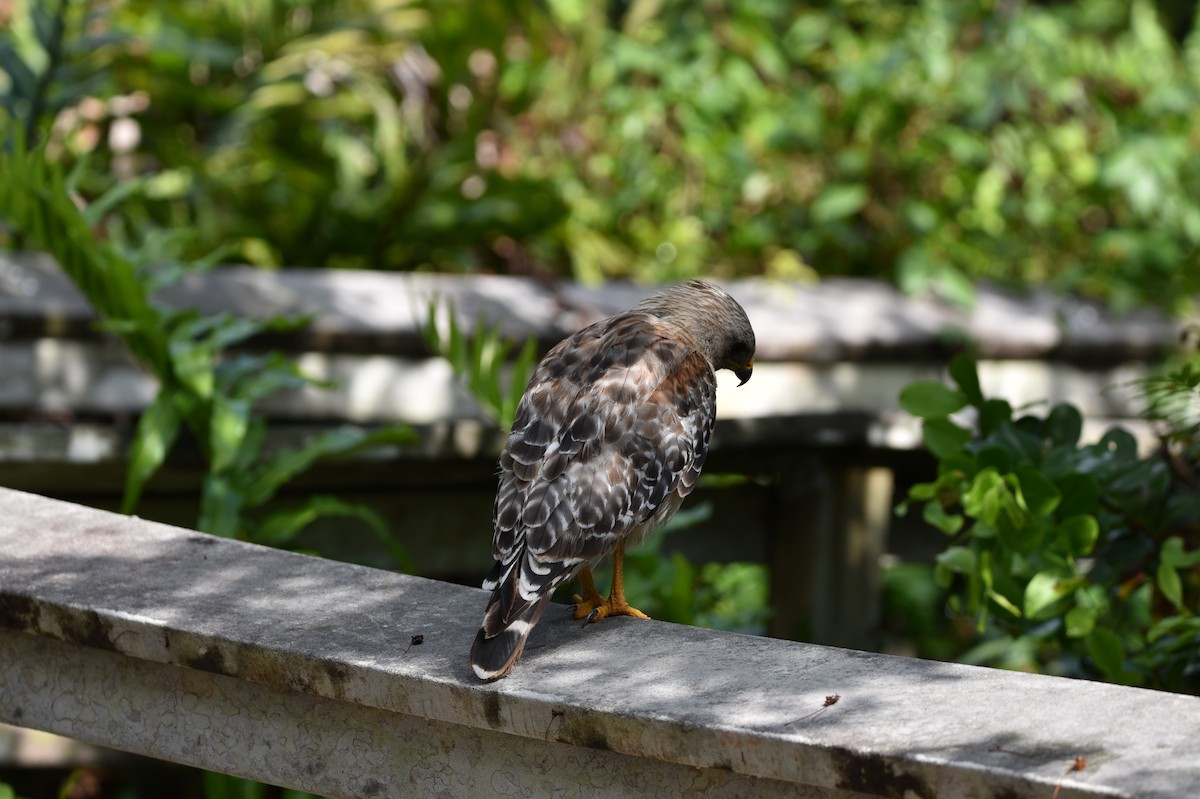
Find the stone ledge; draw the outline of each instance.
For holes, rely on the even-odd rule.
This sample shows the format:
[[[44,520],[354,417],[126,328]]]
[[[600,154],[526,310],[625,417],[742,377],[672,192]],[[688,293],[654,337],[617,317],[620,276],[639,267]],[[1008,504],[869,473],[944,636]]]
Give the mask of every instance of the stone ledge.
[[[539,768],[567,761],[567,790],[599,779],[595,757],[616,756],[605,793],[615,795],[624,779],[634,792],[652,793],[654,771],[685,794],[682,774],[725,782],[712,795],[754,795],[786,784],[793,795],[962,796],[1046,797],[1061,783],[1061,796],[1200,796],[1200,699],[1131,688],[892,657],[622,618],[583,629],[554,609],[546,615],[514,675],[488,686],[472,677],[465,657],[485,600],[483,591],[275,551],[0,488],[0,645],[0,721],[45,728],[101,744],[153,749],[149,754],[337,795],[403,795],[420,769],[471,782],[463,796],[494,792],[496,779],[532,786]],[[423,737],[448,743],[402,757],[390,740],[418,746]],[[1088,759],[1085,771],[1066,771],[1077,756]],[[159,713],[182,725],[174,738]],[[474,751],[480,770],[461,760]]]
[[[926,299],[906,297],[882,281],[838,278],[807,285],[748,280],[729,284],[752,320],[759,339],[759,361],[827,362],[873,360],[941,361],[964,340],[975,341],[981,357],[1050,359],[1111,364],[1156,357],[1176,343],[1179,326],[1159,312],[1147,308],[1118,318],[1098,303],[1037,290],[1018,294],[980,285],[976,307],[966,310]],[[549,284],[524,278],[481,275],[465,276],[342,270],[266,269],[226,266],[191,276],[161,292],[159,298],[165,305],[254,317],[290,314],[312,315],[312,325],[301,333],[269,341],[289,348],[415,356],[427,354],[418,331],[432,297],[448,298],[468,326],[481,316],[516,340],[536,335],[544,349],[584,325],[622,309],[650,293],[651,289],[622,283],[592,289],[567,282]],[[0,339],[95,335],[91,307],[48,257],[37,254],[0,254]]]
[[[306,374],[332,383],[331,387],[278,392],[261,404],[264,415],[279,421],[342,421],[360,424],[396,422],[420,425],[487,418],[455,377],[449,364],[439,358],[418,359],[347,354],[305,353],[296,360]],[[116,342],[43,339],[30,342],[0,342],[0,412],[17,418],[20,414],[114,416],[140,413],[154,398],[158,386]],[[753,381],[739,389],[736,378],[726,371],[718,372],[718,419],[756,419],[856,413],[880,417],[900,414],[898,395],[912,380],[946,379],[944,363],[832,363],[765,363],[756,367]],[[1009,359],[980,361],[978,370],[985,395],[1006,398],[1015,408],[1041,402],[1075,404],[1087,418],[1138,418],[1144,406],[1135,383],[1149,373],[1144,366],[1132,364],[1096,369],[1051,362]]]

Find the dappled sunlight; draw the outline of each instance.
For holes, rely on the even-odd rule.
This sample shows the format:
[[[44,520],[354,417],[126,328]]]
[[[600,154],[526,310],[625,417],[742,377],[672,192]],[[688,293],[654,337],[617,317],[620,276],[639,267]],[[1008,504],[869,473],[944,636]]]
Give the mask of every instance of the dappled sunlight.
[[[456,380],[448,364],[438,359],[408,359],[383,356],[330,355],[322,353],[306,353],[298,359],[299,366],[306,373],[319,380],[332,382],[329,386],[306,386],[300,392],[278,394],[264,403],[264,410],[281,416],[338,418],[360,423],[375,423],[400,419],[412,424],[428,424],[447,419],[483,418],[478,405]]]

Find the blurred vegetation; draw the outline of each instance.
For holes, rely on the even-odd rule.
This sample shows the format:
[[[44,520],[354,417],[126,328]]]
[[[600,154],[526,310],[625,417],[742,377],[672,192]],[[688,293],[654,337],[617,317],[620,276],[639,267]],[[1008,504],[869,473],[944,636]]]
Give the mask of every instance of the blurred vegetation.
[[[911,488],[907,501],[921,506],[924,519],[950,537],[950,545],[937,559],[933,580],[949,593],[948,611],[957,621],[973,620],[977,641],[958,659],[1200,694],[1200,354],[1192,353],[1141,383],[1162,442],[1157,452],[1143,457],[1132,434],[1115,427],[1094,444],[1080,444],[1083,419],[1075,406],[1060,403],[1043,415],[1015,412],[1006,401],[982,396],[974,362],[963,354],[950,363],[953,388],[934,382],[911,383],[900,396],[903,407],[923,420],[924,443],[939,461],[937,479]],[[929,585],[917,577],[907,592],[914,606],[931,606]],[[969,407],[972,423],[958,414]],[[889,580],[899,589],[902,574]]]
[[[452,304],[436,299],[429,303],[425,321],[421,329],[423,339],[432,352],[445,359],[484,412],[504,430],[511,428],[521,398],[537,364],[537,338],[530,335],[514,356],[512,343],[501,336],[501,322],[489,327],[481,313],[471,330],[464,330]]]
[[[968,302],[974,278],[1076,291],[1107,298],[1120,308],[1149,300],[1177,310],[1200,288],[1200,126],[1200,44],[1189,4],[1143,0],[916,2],[903,4],[834,0],[813,9],[788,2],[516,0],[272,0],[158,3],[147,0],[12,0],[0,14],[0,95],[29,129],[53,128],[48,152],[68,165],[87,157],[78,191],[90,200],[121,184],[128,194],[119,226],[131,239],[169,228],[192,260],[227,245],[230,258],[255,264],[556,273],[593,281],[616,276],[662,282],[702,273],[804,279],[836,274],[875,276]]]
[[[200,531],[282,546],[319,516],[347,516],[365,523],[392,552],[400,564],[408,563],[402,549],[392,540],[382,520],[370,510],[326,496],[311,496],[298,508],[266,514],[262,509],[286,483],[321,458],[346,456],[374,446],[411,442],[413,432],[400,426],[369,431],[347,427],[323,431],[296,448],[273,451],[266,445],[266,421],[255,405],[278,390],[317,384],[280,353],[229,353],[228,349],[265,330],[299,327],[305,319],[270,318],[262,320],[235,318],[228,314],[204,316],[193,310],[169,310],[153,303],[150,294],[165,281],[207,265],[155,261],[162,253],[148,246],[133,250],[91,236],[98,210],[111,206],[105,198],[81,211],[73,202],[73,179],[47,160],[42,147],[27,150],[22,132],[12,130],[9,119],[0,112],[0,139],[9,141],[8,149],[0,152],[0,216],[31,243],[51,254],[96,310],[104,327],[120,337],[140,364],[159,382],[158,394],[140,418],[131,448],[122,512],[135,512],[145,482],[156,473],[186,430],[207,465],[196,526]]]

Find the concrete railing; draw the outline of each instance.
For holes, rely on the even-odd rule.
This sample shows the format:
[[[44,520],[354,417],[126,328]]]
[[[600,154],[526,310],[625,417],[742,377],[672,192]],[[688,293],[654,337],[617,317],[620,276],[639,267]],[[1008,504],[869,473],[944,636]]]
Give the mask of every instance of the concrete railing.
[[[0,488],[0,720],[103,745],[337,797],[436,796],[711,796],[1068,797],[1091,796],[1187,797],[1200,795],[1200,699],[1109,685],[930,662],[622,618],[582,628],[562,611],[545,615],[515,673],[496,684],[478,684],[465,660],[486,596],[479,590],[257,547]]]

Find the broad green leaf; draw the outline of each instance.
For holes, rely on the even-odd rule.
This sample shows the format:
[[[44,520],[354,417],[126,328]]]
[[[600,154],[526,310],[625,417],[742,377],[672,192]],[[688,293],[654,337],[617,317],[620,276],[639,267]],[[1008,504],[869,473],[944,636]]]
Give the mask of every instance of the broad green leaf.
[[[931,284],[935,291],[951,303],[966,308],[973,307],[977,299],[975,285],[971,278],[959,268],[951,264],[947,264],[934,273]]]
[[[971,437],[970,431],[956,425],[945,417],[939,418],[926,419],[923,423],[923,436],[926,446],[936,457],[945,459],[961,452],[964,446]]]
[[[959,573],[967,575],[971,575],[975,573],[977,566],[977,558],[975,552],[967,547],[953,545],[937,556],[934,571],[934,580],[945,589],[951,585],[954,573]]]
[[[232,397],[254,403],[283,389],[297,390],[310,386],[321,388],[331,388],[333,383],[318,379],[304,373],[296,363],[276,352],[265,356],[251,355],[239,355],[223,359],[216,369],[217,388]]]
[[[1164,561],[1159,563],[1156,573],[1156,582],[1163,595],[1177,608],[1182,608],[1183,603],[1182,594],[1182,583],[1178,571],[1173,567]]]
[[[1012,470],[1012,458],[1008,451],[1002,447],[991,445],[987,445],[973,450],[976,462],[980,470],[989,468],[998,472],[1006,473]]]
[[[1184,552],[1184,540],[1178,536],[1170,536],[1163,542],[1160,552],[1160,561],[1178,569],[1186,569],[1200,563],[1200,549],[1189,552]]]
[[[1092,607],[1076,606],[1067,612],[1064,618],[1065,631],[1068,637],[1075,638],[1081,638],[1090,634],[1095,626],[1096,614]]]
[[[964,407],[967,401],[963,393],[949,388],[940,382],[932,381],[916,381],[906,386],[899,395],[899,401],[902,408],[913,416],[924,419],[934,419],[948,416]]]
[[[1123,672],[1125,652],[1119,636],[1113,631],[1106,627],[1095,627],[1086,638],[1086,647],[1089,654],[1103,673],[1110,678],[1118,678]]]
[[[960,449],[949,453],[939,459],[938,464],[939,483],[942,487],[956,490],[959,483],[965,475],[974,475],[979,468],[975,458],[964,450]]]
[[[1060,404],[1055,406],[1045,421],[1044,434],[1056,444],[1073,446],[1077,444],[1082,430],[1083,419],[1078,409],[1069,404]]]
[[[922,501],[927,501],[934,498],[938,489],[938,483],[934,482],[929,482],[925,483],[919,483],[912,486],[909,491],[908,496],[909,500]]]
[[[1170,468],[1165,460],[1154,458],[1139,460],[1135,458],[1127,461],[1118,460],[1113,465],[1113,477],[1105,487],[1107,496],[1111,499],[1115,495],[1129,495],[1129,497],[1164,496],[1171,482]]]
[[[1041,460],[1043,452],[1043,443],[1041,438],[1021,428],[1018,422],[1002,422],[997,427],[994,433],[989,437],[991,441],[1007,450],[1014,462],[1030,461],[1035,463]]]
[[[1068,517],[1083,514],[1091,514],[1096,512],[1100,491],[1099,484],[1095,478],[1088,474],[1070,473],[1059,478],[1056,482],[1062,497],[1057,510],[1060,515]]]
[[[207,400],[212,397],[215,379],[213,352],[207,348],[190,342],[180,341],[172,341],[169,347],[172,369],[179,382],[194,393],[200,400]]]
[[[243,484],[249,474],[253,472],[262,455],[262,447],[266,435],[267,421],[260,415],[251,415],[240,445],[237,451],[237,458],[231,467],[238,476],[239,481]]]
[[[1071,555],[1078,557],[1090,555],[1099,535],[1099,524],[1094,516],[1087,514],[1081,514],[1066,518],[1059,524],[1059,530],[1067,544]]]
[[[290,449],[276,454],[254,472],[246,486],[245,500],[247,507],[256,507],[271,498],[281,486],[308,468],[318,460],[331,454],[340,454],[361,443],[361,431],[345,428],[338,428],[333,430],[325,431],[298,449]]]
[[[1098,443],[1101,447],[1114,454],[1121,460],[1137,460],[1137,443],[1135,438],[1127,431],[1122,428],[1114,428],[1106,433]]]
[[[310,323],[311,317],[292,317],[276,316],[265,319],[235,318],[227,314],[219,314],[220,323],[216,325],[205,340],[205,344],[215,351],[219,351],[266,331],[283,332],[298,329]]]
[[[284,546],[290,544],[296,535],[319,518],[334,516],[354,518],[364,523],[370,531],[389,551],[402,571],[413,573],[416,569],[404,548],[391,534],[383,518],[366,506],[344,502],[334,497],[319,495],[310,498],[299,508],[277,512],[250,530],[247,537],[250,541],[269,546]]]
[[[848,217],[858,212],[866,203],[869,197],[867,187],[861,184],[835,184],[828,184],[812,204],[809,210],[815,223],[822,225]]]
[[[998,472],[991,467],[979,472],[972,481],[970,486],[963,496],[963,507],[967,515],[991,524],[995,524],[1009,490]]]
[[[948,514],[940,502],[933,500],[924,505],[923,516],[925,521],[948,535],[953,535],[961,529],[964,521],[962,515]]]
[[[1021,496],[1025,503],[1026,508],[1035,516],[1045,516],[1053,512],[1061,500],[1061,494],[1055,484],[1033,467],[1025,466],[1019,466],[1014,470],[1020,485]]]
[[[1023,603],[1025,616],[1031,619],[1039,619],[1051,617],[1053,605],[1072,591],[1074,585],[1059,574],[1051,571],[1043,571],[1033,576],[1026,586]]]
[[[169,335],[172,342],[182,346],[196,346],[206,337],[227,321],[230,315],[227,313],[204,315],[193,309],[184,309],[176,312],[172,312],[169,318],[170,326]]]
[[[1000,399],[989,399],[984,402],[980,411],[979,424],[981,436],[990,436],[1003,424],[1012,420],[1012,410],[1010,405],[1007,401]]]
[[[960,353],[951,360],[949,367],[950,374],[969,403],[978,408],[983,408],[984,400],[980,386],[975,358],[966,353]]]
[[[258,469],[248,481],[245,492],[245,503],[247,507],[255,507],[270,499],[283,484],[308,468],[319,459],[349,455],[364,448],[390,444],[412,444],[416,437],[410,429],[401,427],[389,427],[371,431],[350,427],[343,427],[321,432],[299,448],[278,453]]]
[[[1010,494],[1003,502],[1002,511],[998,514],[996,526],[1000,540],[1018,554],[1029,555],[1038,547],[1044,535],[1044,526],[1040,518],[1033,516],[1018,506]]]
[[[246,435],[250,420],[250,404],[244,400],[232,400],[223,396],[216,395],[211,405],[210,434],[210,471],[221,472],[228,470],[238,459],[239,452]]]
[[[14,96],[29,99],[36,93],[38,82],[37,76],[18,54],[15,49],[9,45],[8,41],[0,40],[0,69],[6,73],[11,84],[9,90]]]
[[[1188,615],[1175,615],[1163,619],[1153,625],[1148,631],[1146,635],[1147,642],[1153,644],[1161,638],[1168,635],[1193,636],[1200,634],[1200,616]]]
[[[233,486],[225,476],[210,472],[204,482],[201,503],[201,510],[196,529],[215,535],[232,538],[237,537],[239,532],[239,522],[243,505],[242,494]]]
[[[970,530],[971,537],[975,539],[988,539],[997,537],[998,531],[995,525],[982,520],[976,520]]]
[[[169,389],[161,389],[152,404],[142,413],[132,444],[121,512],[128,514],[134,512],[145,483],[163,463],[178,434],[181,418],[179,410],[174,401],[174,392]]]

